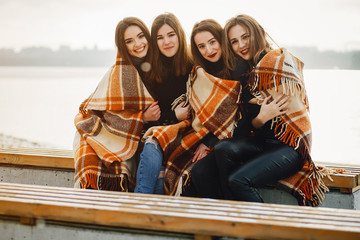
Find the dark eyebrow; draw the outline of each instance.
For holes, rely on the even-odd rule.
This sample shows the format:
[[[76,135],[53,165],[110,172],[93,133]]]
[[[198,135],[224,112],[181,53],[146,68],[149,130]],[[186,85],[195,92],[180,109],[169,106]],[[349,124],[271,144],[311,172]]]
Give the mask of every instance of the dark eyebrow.
[[[207,41],[209,42],[213,40],[216,40],[216,38],[214,37],[210,39]]]
[[[144,33],[142,31],[136,35],[138,37],[142,34]],[[124,41],[131,40],[133,38],[126,38],[128,39],[124,39]]]
[[[168,35],[174,33],[175,34],[177,33],[173,30],[171,31],[166,33],[165,35]],[[157,37],[161,36],[163,35],[157,35]]]

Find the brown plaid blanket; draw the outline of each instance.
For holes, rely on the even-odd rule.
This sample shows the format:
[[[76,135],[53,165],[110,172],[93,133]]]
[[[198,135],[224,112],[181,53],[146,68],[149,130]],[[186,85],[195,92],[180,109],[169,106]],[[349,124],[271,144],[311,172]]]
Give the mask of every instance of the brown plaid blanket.
[[[128,191],[133,189],[135,184],[135,175],[136,167],[135,154],[137,150],[143,127],[142,115],[144,110],[154,101],[148,91],[145,87],[135,67],[124,63],[121,59],[117,58],[116,64],[106,73],[91,96],[82,103],[75,118],[75,125],[77,130],[74,142],[75,168],[75,187],[108,190]]]
[[[266,54],[254,69],[253,87],[252,92],[258,99],[263,99],[270,95],[274,98],[278,95],[283,93],[290,96],[291,102],[288,106],[288,113],[273,119],[272,129],[279,140],[292,147],[299,153],[304,162],[304,165],[301,171],[286,179],[279,181],[279,187],[290,192],[298,199],[299,205],[307,205],[318,206],[325,197],[324,192],[329,191],[322,179],[326,174],[323,169],[316,167],[310,156],[312,131],[308,112],[309,106],[302,73],[303,67],[303,63],[285,49],[273,50]]]
[[[151,136],[157,138],[164,152],[164,158],[166,163],[165,178],[165,190],[167,194],[173,195],[177,195],[181,192],[183,179],[188,177],[188,172],[193,164],[191,160],[196,148],[201,141],[210,131],[220,139],[231,137],[235,122],[235,117],[237,109],[237,105],[236,101],[240,90],[240,83],[236,81],[224,80],[215,77],[207,73],[201,67],[194,67],[192,72],[189,77],[188,84],[187,98],[193,110],[193,116],[192,120],[186,120],[174,125],[154,127],[149,129],[144,138]]]

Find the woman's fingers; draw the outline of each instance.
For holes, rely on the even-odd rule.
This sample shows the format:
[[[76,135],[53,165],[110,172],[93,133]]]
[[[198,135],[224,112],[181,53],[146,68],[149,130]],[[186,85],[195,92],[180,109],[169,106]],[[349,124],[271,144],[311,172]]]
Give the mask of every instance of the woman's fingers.
[[[280,98],[282,99],[278,102],[278,106],[283,108],[287,106],[290,102],[290,97],[288,96],[283,95],[286,97]]]
[[[198,160],[199,154],[200,156],[200,151],[196,151],[194,156],[192,160],[192,162],[197,162]]]
[[[264,99],[262,103],[262,105],[266,105],[271,98],[273,96],[270,95]]]

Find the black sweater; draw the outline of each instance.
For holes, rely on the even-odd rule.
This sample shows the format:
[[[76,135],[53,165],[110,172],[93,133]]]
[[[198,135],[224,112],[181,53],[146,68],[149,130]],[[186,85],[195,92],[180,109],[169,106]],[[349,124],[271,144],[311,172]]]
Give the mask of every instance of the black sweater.
[[[235,70],[231,72],[232,79],[236,80],[241,82],[242,87],[241,100],[241,105],[238,110],[241,111],[242,117],[234,131],[234,137],[246,136],[250,135],[250,134],[262,139],[264,138],[273,139],[275,138],[273,131],[271,129],[271,120],[265,123],[262,127],[258,129],[254,128],[251,122],[258,115],[260,111],[261,105],[248,103],[254,96],[250,93],[248,84],[251,68],[247,61],[241,58],[239,58],[236,63]],[[266,54],[262,54],[260,59],[260,60]]]
[[[161,112],[161,116],[156,125],[165,125],[174,124],[179,122],[176,117],[175,112],[171,110],[171,105],[175,99],[182,95],[186,93],[186,83],[188,79],[188,76],[190,72],[190,67],[185,75],[175,76],[175,72],[171,71],[173,62],[173,58],[168,58],[162,57],[161,62],[162,60],[167,70],[161,83],[156,83],[153,90],[155,95],[155,98],[158,102]]]

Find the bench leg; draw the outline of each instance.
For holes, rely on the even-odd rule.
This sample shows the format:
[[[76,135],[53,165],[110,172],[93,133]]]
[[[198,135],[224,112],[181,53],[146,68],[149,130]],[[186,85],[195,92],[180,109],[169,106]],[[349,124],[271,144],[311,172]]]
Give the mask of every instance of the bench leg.
[[[208,235],[195,234],[194,236],[194,240],[213,240],[213,237]]]
[[[20,217],[20,223],[26,225],[32,225],[30,226],[36,225],[36,218],[24,217]]]

